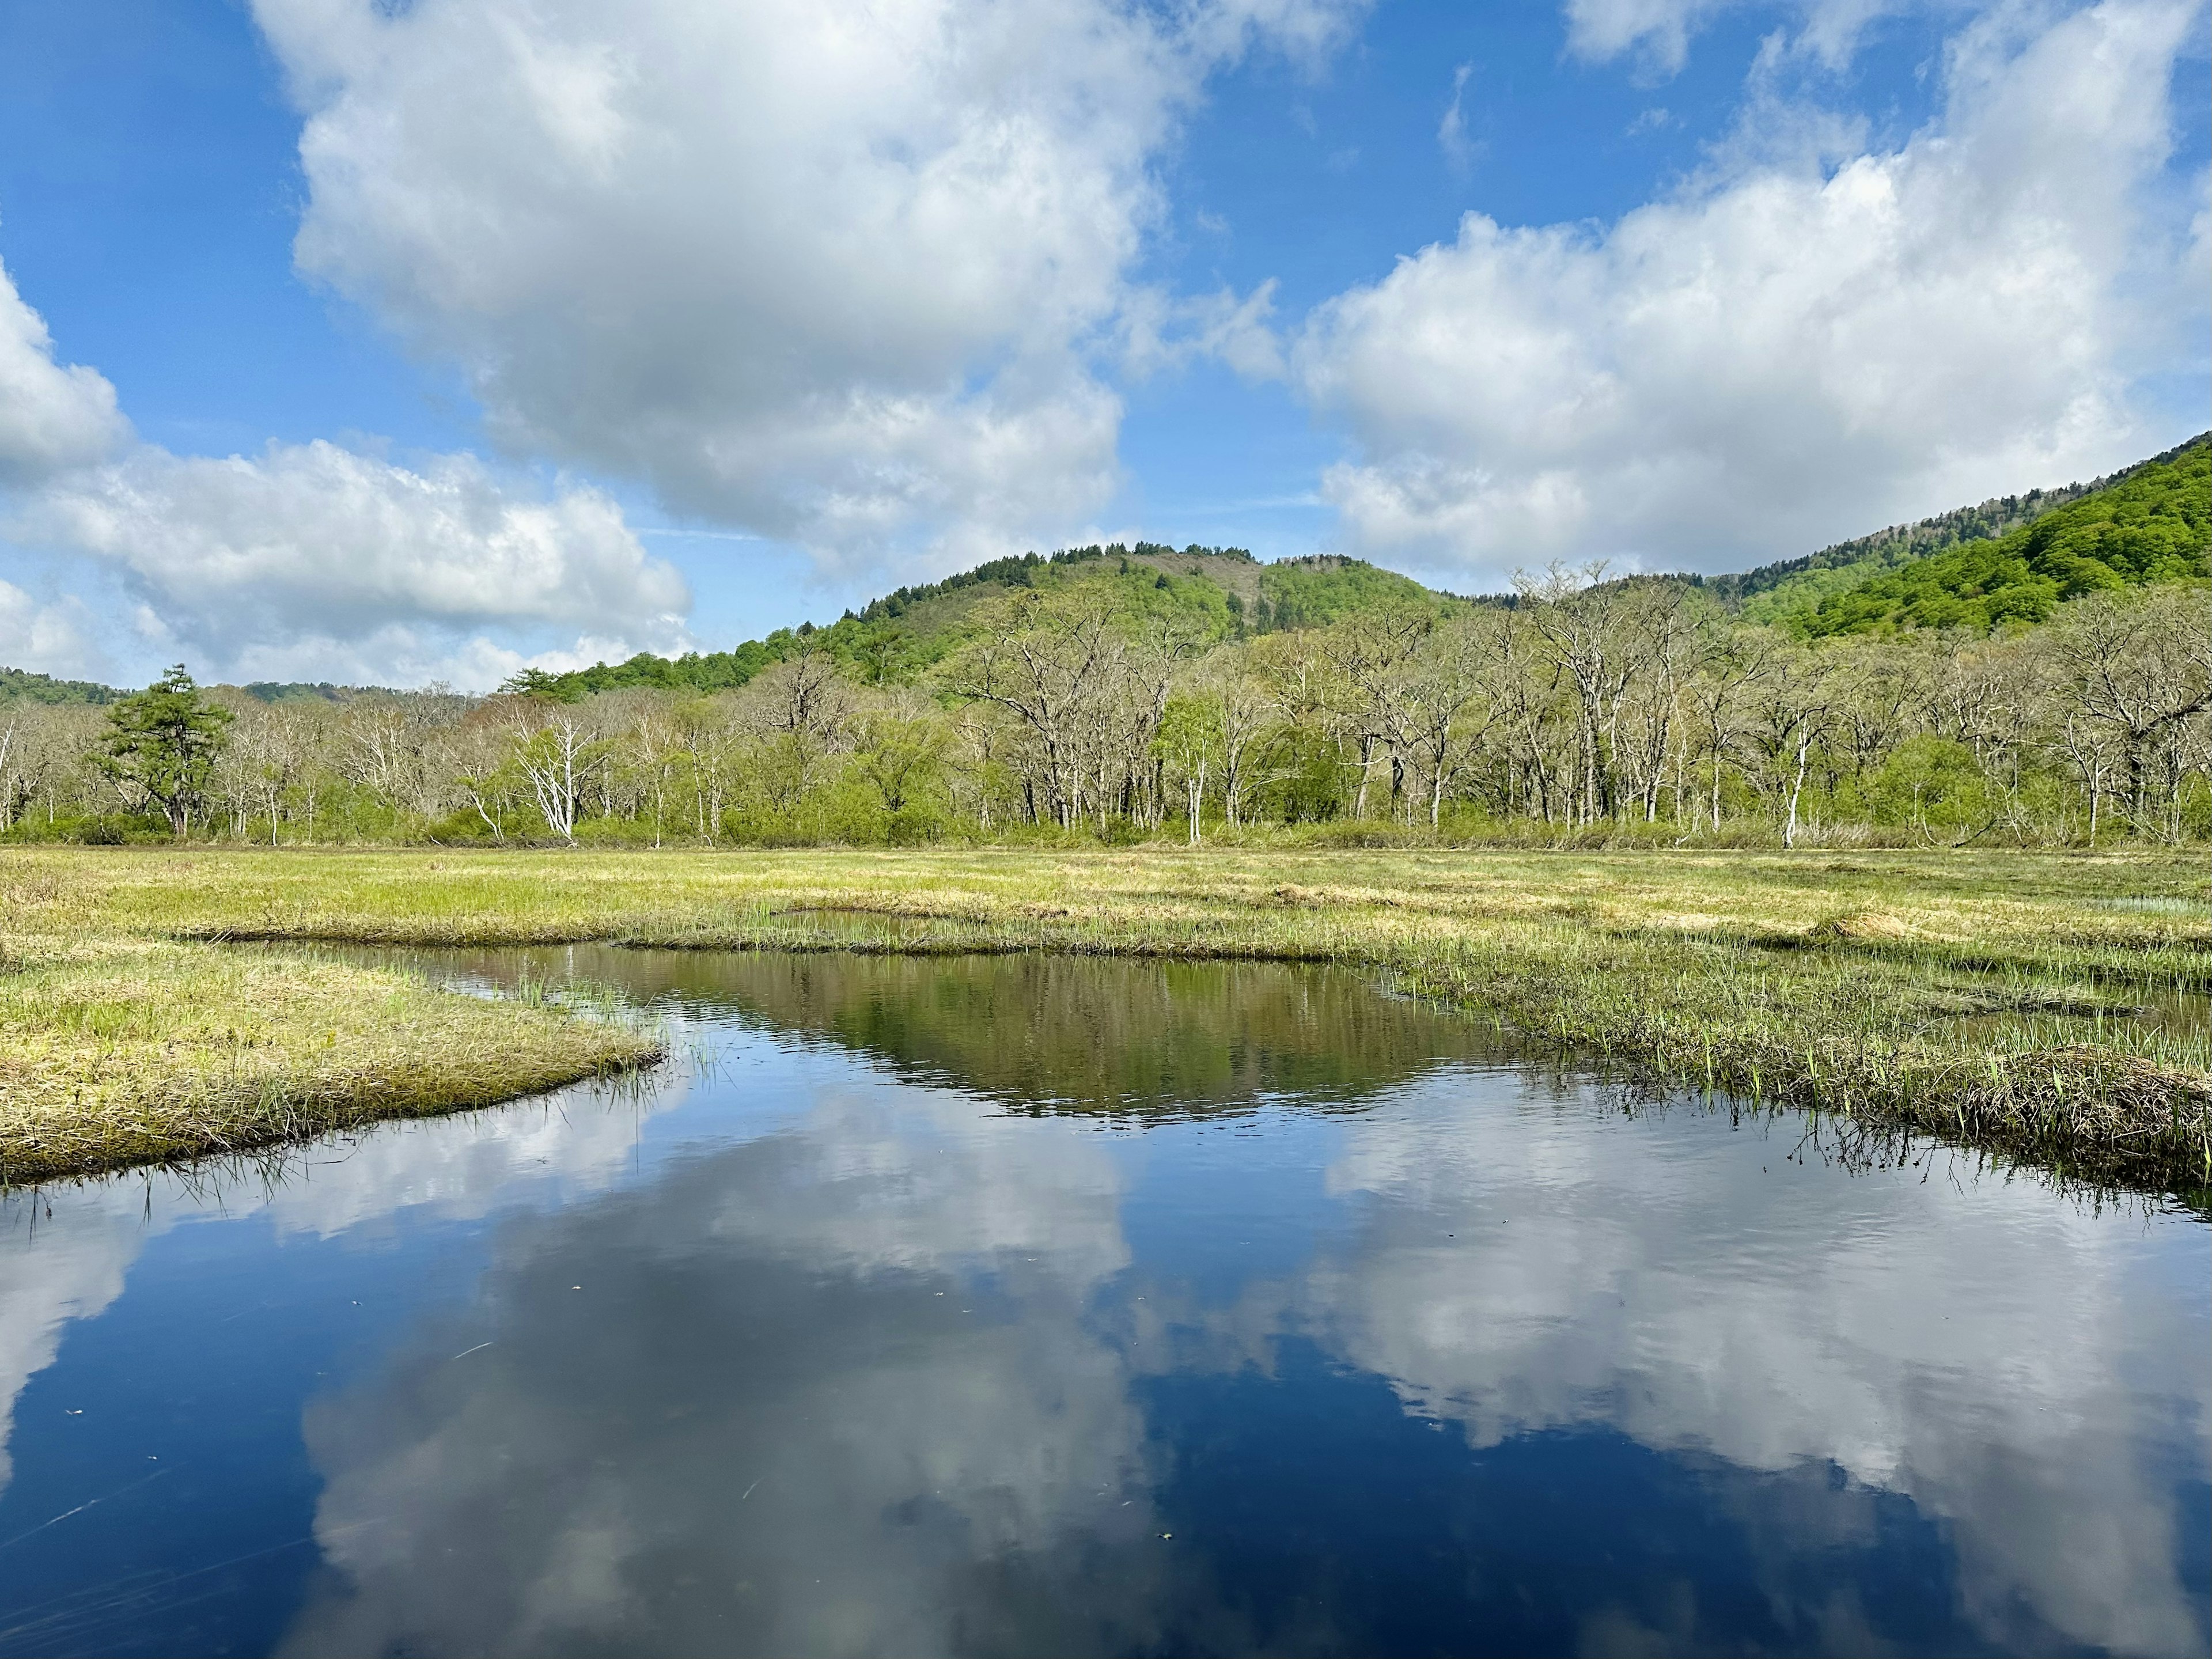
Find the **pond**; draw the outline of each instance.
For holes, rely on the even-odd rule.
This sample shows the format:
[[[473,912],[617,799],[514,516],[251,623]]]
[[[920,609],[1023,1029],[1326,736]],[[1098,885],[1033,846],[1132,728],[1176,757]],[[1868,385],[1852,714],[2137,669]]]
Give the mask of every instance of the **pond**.
[[[2177,1206],[2071,1197],[1936,1148],[1880,1168],[1826,1154],[1801,1119],[1648,1100],[1340,971],[1068,959],[678,954],[596,951],[409,956],[465,983],[576,976],[653,1005],[671,1024],[675,1059],[651,1080],[331,1139],[276,1159],[58,1187],[0,1200],[0,1651],[9,1654],[2195,1653],[2212,1646],[2212,1229]]]

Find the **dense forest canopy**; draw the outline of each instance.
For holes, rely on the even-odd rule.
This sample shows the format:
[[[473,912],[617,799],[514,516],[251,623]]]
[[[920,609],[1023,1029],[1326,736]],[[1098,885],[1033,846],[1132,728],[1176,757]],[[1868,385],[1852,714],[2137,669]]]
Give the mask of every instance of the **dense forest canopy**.
[[[198,836],[263,842],[855,842],[962,837],[1299,835],[1864,842],[2002,837],[2055,844],[2212,836],[2211,440],[2202,439],[2018,522],[2010,505],[1978,520],[2010,527],[1912,557],[1796,568],[1745,600],[1726,581],[1554,569],[1490,599],[1460,599],[1355,560],[1322,556],[1262,566],[1243,550],[1136,543],[1009,559],[889,595],[827,627],[802,626],[726,651],[520,676],[491,697],[287,684],[201,690],[179,671],[133,696],[10,672],[0,706],[0,831],[15,838]],[[1796,589],[1800,601],[1762,615],[1757,603]]]

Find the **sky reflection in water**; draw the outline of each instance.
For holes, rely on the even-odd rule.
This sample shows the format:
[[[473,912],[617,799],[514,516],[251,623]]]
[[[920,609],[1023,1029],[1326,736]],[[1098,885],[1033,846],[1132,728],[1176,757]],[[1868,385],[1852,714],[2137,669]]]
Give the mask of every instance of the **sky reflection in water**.
[[[0,1653],[2019,1651],[2203,1652],[2212,1627],[2212,1493],[2206,1439],[2212,1232],[2189,1215],[2089,1206],[1954,1163],[1855,1176],[1798,1151],[1797,1121],[1741,1125],[1692,1106],[1623,1116],[1602,1088],[1522,1065],[1474,1029],[1333,974],[1254,966],[653,955],[605,951],[441,958],[484,977],[570,969],[661,1002],[688,1060],[641,1098],[563,1097],[324,1144],[271,1182],[247,1172],[125,1179],[7,1200],[0,1281],[0,1394],[14,1413],[0,1498]]]

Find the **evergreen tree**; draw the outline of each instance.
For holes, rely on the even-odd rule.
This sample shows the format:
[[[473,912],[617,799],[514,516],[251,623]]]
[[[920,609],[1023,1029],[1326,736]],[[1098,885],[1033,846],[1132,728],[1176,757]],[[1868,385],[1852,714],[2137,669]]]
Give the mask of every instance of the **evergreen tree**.
[[[192,813],[203,805],[207,782],[233,717],[230,711],[205,699],[183,665],[176,665],[147,690],[122,698],[109,709],[109,731],[97,763],[125,792],[163,811],[178,839],[185,837]]]

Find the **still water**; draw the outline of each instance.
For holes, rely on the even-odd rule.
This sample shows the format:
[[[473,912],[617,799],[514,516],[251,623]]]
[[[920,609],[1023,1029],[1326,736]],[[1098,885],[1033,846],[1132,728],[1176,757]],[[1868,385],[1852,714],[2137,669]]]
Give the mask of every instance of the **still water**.
[[[1484,1030],[1325,971],[1012,958],[931,961],[590,951],[412,958],[483,981],[574,973],[663,1009],[678,1054],[654,1082],[333,1139],[269,1167],[131,1176],[0,1200],[0,1653],[401,1654],[2204,1652],[2212,1643],[2212,1229],[2157,1202],[2094,1205],[1933,1152],[1910,1166],[1855,1171],[1804,1143],[1801,1119],[1741,1120],[1692,1102],[1628,1109],[1609,1086],[1505,1051]]]

